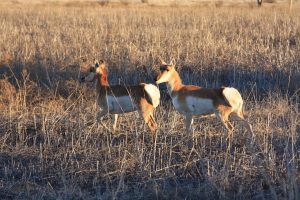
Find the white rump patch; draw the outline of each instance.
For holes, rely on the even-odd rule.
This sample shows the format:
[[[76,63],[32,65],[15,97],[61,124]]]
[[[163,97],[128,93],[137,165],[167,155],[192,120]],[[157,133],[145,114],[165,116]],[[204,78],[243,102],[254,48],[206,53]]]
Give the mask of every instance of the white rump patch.
[[[150,97],[152,102],[152,104],[154,107],[155,108],[159,105],[160,101],[160,92],[159,90],[155,85],[151,84],[145,84],[144,88],[147,93]]]
[[[243,102],[242,98],[238,90],[232,87],[226,87],[225,89],[224,87],[223,94],[228,103],[233,107],[239,106],[241,102],[242,104]]]

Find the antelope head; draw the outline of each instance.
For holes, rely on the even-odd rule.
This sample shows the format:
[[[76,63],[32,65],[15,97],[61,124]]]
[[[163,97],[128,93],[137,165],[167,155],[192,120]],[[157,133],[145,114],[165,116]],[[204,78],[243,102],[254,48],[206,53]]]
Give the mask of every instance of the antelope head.
[[[172,61],[168,64],[162,60],[160,58],[161,63],[160,68],[159,67],[160,72],[156,79],[156,84],[158,84],[168,82],[173,78],[174,74],[175,71],[176,73],[175,66],[175,61],[173,58]]]
[[[105,64],[103,60],[97,61],[99,60],[95,60],[94,65],[91,67],[90,67],[88,75],[85,76],[81,78],[81,81],[84,82],[92,82],[96,80],[97,76],[100,76],[100,78],[104,75],[108,74],[107,73],[107,69]]]

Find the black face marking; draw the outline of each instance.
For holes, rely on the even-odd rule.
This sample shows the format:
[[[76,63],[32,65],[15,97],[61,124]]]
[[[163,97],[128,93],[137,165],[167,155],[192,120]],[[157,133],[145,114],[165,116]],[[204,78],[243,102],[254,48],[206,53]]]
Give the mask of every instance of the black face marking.
[[[165,71],[169,71],[168,66],[166,65],[162,65],[164,66],[160,66],[160,70],[161,72]]]
[[[95,68],[93,67],[91,67],[90,70],[90,72],[95,72]]]

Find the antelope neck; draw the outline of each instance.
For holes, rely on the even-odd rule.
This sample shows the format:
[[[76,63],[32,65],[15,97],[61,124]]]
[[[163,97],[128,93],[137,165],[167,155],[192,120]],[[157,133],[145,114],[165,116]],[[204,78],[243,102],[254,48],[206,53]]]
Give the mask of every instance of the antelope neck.
[[[107,77],[107,74],[105,73],[101,74],[103,75],[98,74],[97,77],[98,80],[97,80],[100,87],[106,86],[110,86],[109,85]]]
[[[171,97],[175,95],[182,87],[183,85],[180,77],[178,73],[178,72],[175,71],[171,80],[168,81],[167,84],[168,91]]]

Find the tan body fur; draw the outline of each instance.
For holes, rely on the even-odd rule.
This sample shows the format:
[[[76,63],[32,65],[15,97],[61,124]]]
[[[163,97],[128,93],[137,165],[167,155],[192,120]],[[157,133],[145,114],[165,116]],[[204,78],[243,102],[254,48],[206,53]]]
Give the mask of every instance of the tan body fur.
[[[182,114],[186,116],[186,129],[188,133],[192,131],[193,116],[198,115],[204,115],[215,114],[230,133],[233,131],[233,127],[228,119],[230,114],[234,114],[241,120],[245,123],[248,130],[252,132],[250,124],[245,120],[243,112],[243,100],[239,92],[235,88],[225,87],[218,88],[214,89],[203,88],[198,86],[192,85],[183,85],[178,73],[175,69],[175,65],[173,60],[169,65],[162,61],[162,65],[160,68],[160,74],[158,75],[156,83],[158,84],[163,83],[167,84],[168,91],[172,99],[172,102],[176,110]]]
[[[117,119],[119,114],[136,111],[138,111],[143,118],[145,122],[153,133],[155,133],[157,126],[153,114],[154,109],[158,106],[160,99],[160,94],[158,88],[154,85],[142,83],[138,85],[130,86],[118,85],[114,85],[110,86],[107,79],[107,70],[106,66],[102,60],[101,62],[95,61],[95,67],[91,68],[89,75],[83,78],[84,81],[96,81],[97,97],[97,101],[101,111],[98,113],[97,118],[99,119],[107,114],[113,114],[113,127],[115,131]]]

